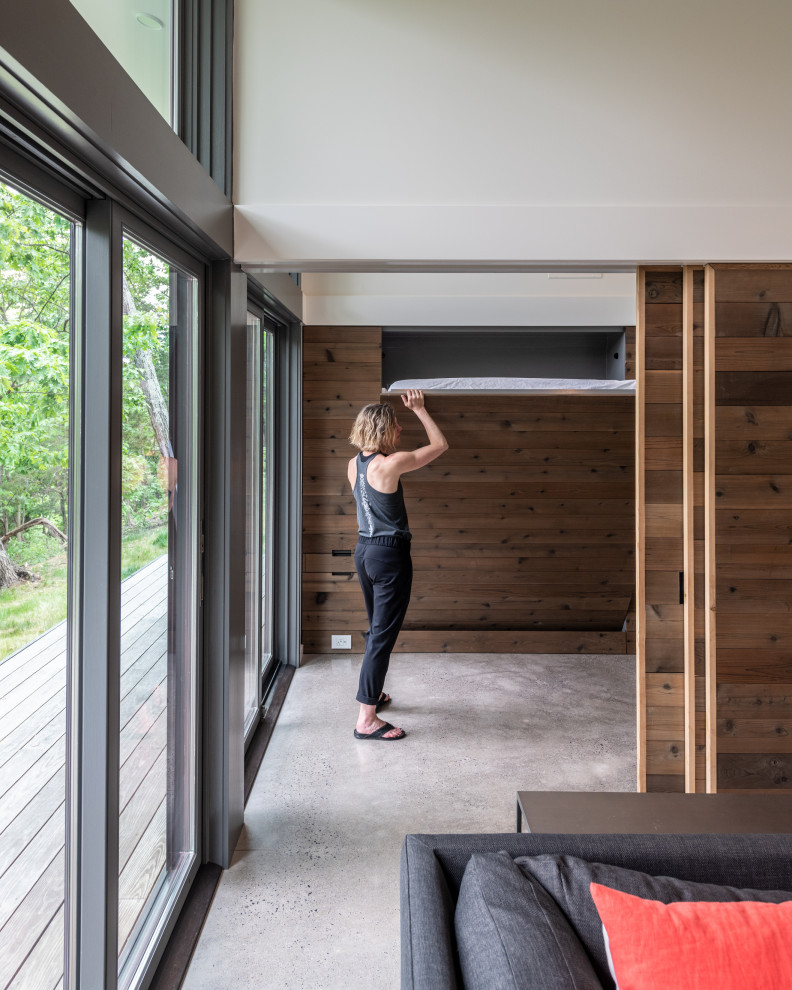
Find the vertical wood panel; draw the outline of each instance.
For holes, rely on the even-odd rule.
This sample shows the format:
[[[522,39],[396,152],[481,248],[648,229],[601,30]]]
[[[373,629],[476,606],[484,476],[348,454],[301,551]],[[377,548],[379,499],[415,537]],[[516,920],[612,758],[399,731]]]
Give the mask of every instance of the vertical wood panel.
[[[706,791],[706,689],[705,666],[705,635],[706,613],[704,606],[705,592],[704,535],[705,468],[704,411],[704,306],[705,274],[703,268],[695,268],[693,274],[693,412],[693,499],[694,507],[692,556],[694,573],[694,592],[693,599],[695,698],[695,792]]]
[[[705,469],[705,704],[706,717],[705,744],[706,791],[713,794],[717,789],[717,743],[716,734],[717,712],[716,689],[716,548],[715,515],[716,430],[715,409],[715,273],[711,266],[705,268],[705,306],[704,371]]]
[[[781,425],[792,416],[792,349],[785,333],[792,292],[792,264],[740,265],[713,265],[708,271],[708,372],[710,424],[707,451],[709,468],[709,605],[710,609],[708,650],[709,668],[708,701],[712,747],[708,769],[710,789],[741,790],[789,789],[791,777],[784,721],[790,706],[790,613],[792,609],[790,515],[782,500],[792,481],[792,458],[788,455],[789,432]]]
[[[684,730],[685,792],[696,792],[696,749],[695,726],[696,716],[695,693],[695,585],[694,530],[695,493],[694,478],[694,351],[693,331],[694,317],[693,281],[694,273],[692,267],[686,266],[683,271],[683,497],[684,641]]]
[[[646,495],[645,469],[646,429],[645,317],[646,273],[640,268],[637,274],[637,305],[634,353],[634,364],[636,380],[636,451],[635,455],[636,467],[636,580],[635,603],[636,687],[637,790],[644,793],[647,789],[646,772],[646,751],[647,747],[646,728],[646,574],[645,513]]]
[[[637,488],[636,496],[637,584],[637,619],[640,630],[637,643],[639,790],[685,790],[686,767],[695,765],[686,750],[686,692],[681,688],[685,670],[685,610],[679,596],[679,580],[685,569],[683,548],[685,531],[684,484],[691,485],[690,472],[684,472],[683,411],[684,299],[682,266],[639,269],[636,339],[636,369],[638,393],[636,426]],[[681,687],[670,702],[674,717],[662,716],[647,700],[647,683],[658,677],[679,677]],[[671,473],[683,483],[671,493],[666,482]],[[654,575],[651,583],[646,581],[649,571]],[[688,319],[692,331],[692,313]]]
[[[625,379],[632,380],[636,379],[635,360],[635,347],[636,329],[633,325],[625,328]]]

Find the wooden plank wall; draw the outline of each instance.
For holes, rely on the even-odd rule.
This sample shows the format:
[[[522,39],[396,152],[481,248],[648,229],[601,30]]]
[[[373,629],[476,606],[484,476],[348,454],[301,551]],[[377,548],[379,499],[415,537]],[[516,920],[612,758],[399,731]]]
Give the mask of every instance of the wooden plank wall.
[[[714,355],[713,417],[715,425],[712,527],[715,545],[709,559],[717,610],[711,632],[712,663],[717,693],[717,753],[713,755],[718,791],[789,789],[792,785],[792,265],[716,265],[707,269],[708,292],[712,300],[707,329]]]
[[[409,509],[416,565],[415,588],[400,643],[403,648],[495,649],[505,646],[513,652],[625,652],[625,621],[634,590],[633,515],[634,400],[632,395],[599,396],[459,395],[430,395],[426,401],[452,448],[437,461],[403,480]],[[425,443],[425,435],[414,416],[400,415],[405,448]]]
[[[303,374],[303,528],[302,643],[305,654],[329,652],[331,633],[352,634],[352,651],[363,652],[363,632],[367,626],[361,593],[351,556],[333,554],[351,554],[357,541],[357,521],[345,467],[354,450],[347,441],[356,414],[366,404],[379,401],[381,386],[381,328],[312,327],[304,327]]]
[[[683,278],[682,267],[660,269],[650,268],[639,270],[639,316],[636,339],[639,415],[641,426],[638,488],[643,519],[639,520],[638,601],[638,617],[639,791],[685,791],[684,621],[680,600],[680,576],[683,571],[683,509],[682,388]]]
[[[634,589],[634,401],[631,395],[605,396],[430,396],[426,401],[451,442],[451,450],[431,466],[403,479],[413,535],[415,577],[411,604],[397,651],[626,652],[625,621]],[[363,403],[379,400],[379,339],[377,330],[310,327],[305,330],[304,431],[304,521],[303,642],[305,653],[327,652],[331,633],[352,634],[352,650],[362,652],[366,622],[350,552],[356,543],[356,519],[344,465],[353,452],[346,439],[354,416]],[[394,396],[406,447],[424,442],[426,435]]]

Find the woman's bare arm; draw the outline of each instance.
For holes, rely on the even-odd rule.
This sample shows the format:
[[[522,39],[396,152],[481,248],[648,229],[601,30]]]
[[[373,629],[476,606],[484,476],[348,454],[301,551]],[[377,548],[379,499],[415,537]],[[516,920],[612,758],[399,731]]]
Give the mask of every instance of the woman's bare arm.
[[[428,444],[413,451],[398,451],[388,456],[387,461],[387,470],[389,475],[393,471],[399,475],[416,470],[430,463],[448,449],[449,445],[444,435],[425,407],[423,393],[418,390],[409,390],[401,396],[405,406],[414,412],[426,430],[428,440]]]

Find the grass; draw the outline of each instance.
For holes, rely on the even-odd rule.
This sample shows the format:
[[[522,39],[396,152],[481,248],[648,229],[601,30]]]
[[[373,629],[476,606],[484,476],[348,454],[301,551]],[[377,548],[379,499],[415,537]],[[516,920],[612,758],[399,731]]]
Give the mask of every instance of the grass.
[[[67,590],[67,574],[66,555],[62,551],[30,566],[42,579],[34,584],[28,582],[0,591],[0,663],[11,654],[66,618]],[[127,535],[122,542],[122,579],[131,575],[167,551],[167,527],[161,526],[157,528]],[[26,562],[25,554],[17,554],[15,559]]]
[[[4,658],[62,620],[66,615],[66,586],[67,578],[66,555],[63,553],[35,566],[35,573],[41,575],[41,580],[34,584],[26,582],[0,592],[0,657]]]
[[[130,576],[155,559],[167,552],[168,544],[167,525],[128,535],[122,542],[121,576],[122,580]]]

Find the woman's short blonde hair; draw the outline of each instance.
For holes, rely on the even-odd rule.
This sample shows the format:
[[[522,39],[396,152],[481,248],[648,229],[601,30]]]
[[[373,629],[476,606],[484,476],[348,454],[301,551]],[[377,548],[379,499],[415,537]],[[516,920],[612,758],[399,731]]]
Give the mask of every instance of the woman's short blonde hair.
[[[360,450],[378,450],[386,453],[394,448],[394,435],[396,427],[396,415],[392,406],[386,403],[378,403],[365,406],[358,414],[349,437],[349,442]]]

